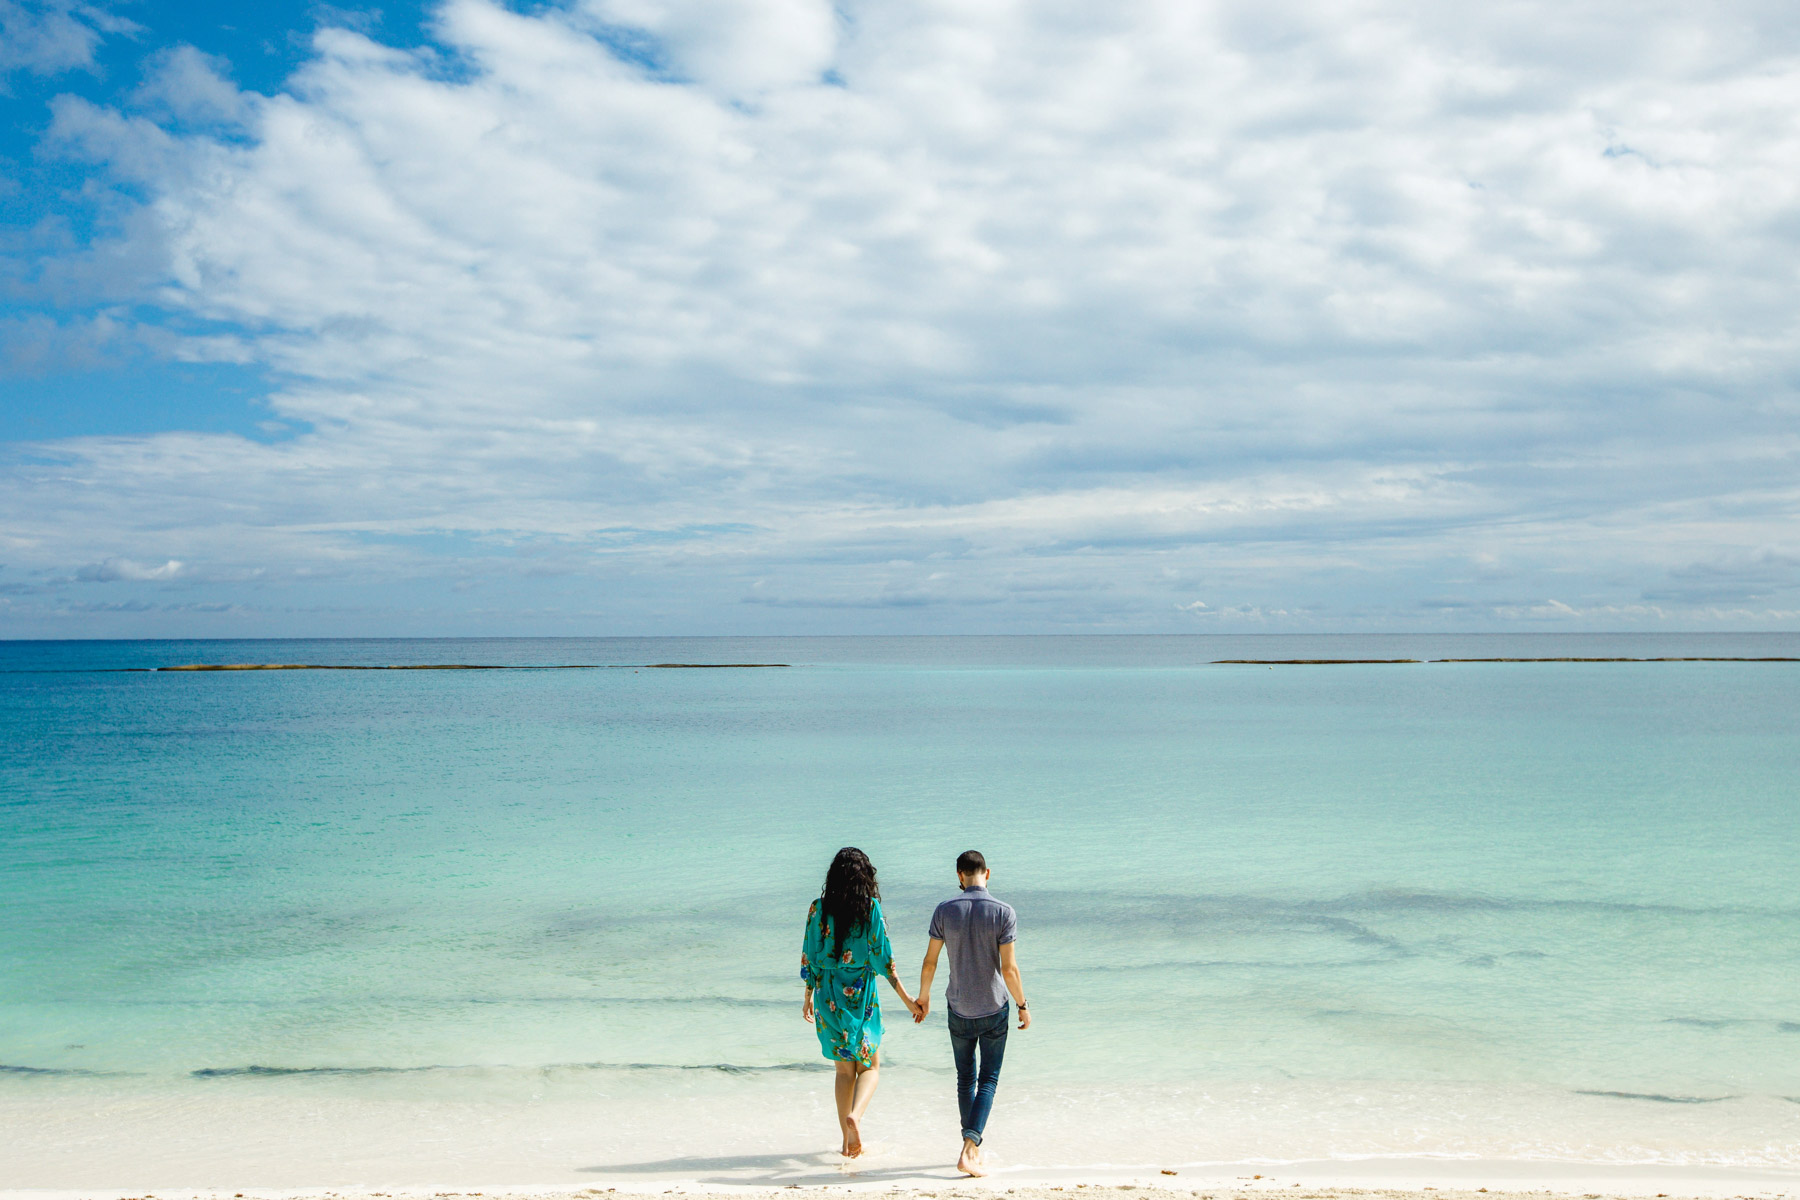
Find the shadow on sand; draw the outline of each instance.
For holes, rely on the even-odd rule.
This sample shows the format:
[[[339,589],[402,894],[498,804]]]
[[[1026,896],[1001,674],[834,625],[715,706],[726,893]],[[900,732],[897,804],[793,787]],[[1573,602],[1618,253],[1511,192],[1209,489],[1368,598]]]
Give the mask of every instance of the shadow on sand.
[[[892,1181],[912,1179],[946,1181],[964,1178],[949,1164],[896,1165],[867,1160],[858,1162],[844,1159],[834,1152],[672,1158],[652,1161],[607,1164],[579,1168],[581,1173],[606,1177],[647,1176],[670,1176],[707,1184],[758,1185],[772,1187],[856,1181]]]

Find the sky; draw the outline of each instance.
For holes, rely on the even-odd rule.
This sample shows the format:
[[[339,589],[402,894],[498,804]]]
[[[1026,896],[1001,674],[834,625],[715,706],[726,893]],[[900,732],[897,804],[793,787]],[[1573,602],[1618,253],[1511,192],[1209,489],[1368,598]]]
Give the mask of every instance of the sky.
[[[367,8],[275,1],[0,0],[0,637],[1800,629],[1800,8],[1782,1],[1425,4],[1362,0],[882,0],[431,0]]]

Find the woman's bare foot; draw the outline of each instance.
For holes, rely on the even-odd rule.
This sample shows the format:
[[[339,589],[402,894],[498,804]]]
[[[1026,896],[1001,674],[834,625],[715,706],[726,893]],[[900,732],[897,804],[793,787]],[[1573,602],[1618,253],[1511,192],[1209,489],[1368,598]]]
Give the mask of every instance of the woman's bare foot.
[[[972,1177],[984,1177],[987,1173],[981,1162],[981,1154],[979,1145],[966,1139],[957,1163],[958,1170]]]
[[[860,1118],[855,1115],[845,1117],[845,1130],[846,1138],[843,1153],[846,1157],[854,1158],[860,1155],[863,1150],[859,1126]]]

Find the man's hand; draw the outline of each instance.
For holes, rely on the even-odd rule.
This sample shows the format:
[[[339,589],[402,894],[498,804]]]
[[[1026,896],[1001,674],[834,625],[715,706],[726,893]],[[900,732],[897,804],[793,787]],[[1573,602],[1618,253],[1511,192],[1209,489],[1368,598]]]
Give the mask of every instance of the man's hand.
[[[802,1016],[804,1020],[810,1023],[814,1021],[815,1013],[812,993],[809,990],[805,995],[802,1008]]]
[[[915,1024],[923,1023],[929,1011],[929,996],[922,995],[915,1000],[914,1013]]]
[[[1019,1008],[1018,1013],[1020,1019],[1018,1028],[1022,1031],[1028,1029],[1031,1023],[1031,1016],[1028,1008]]]

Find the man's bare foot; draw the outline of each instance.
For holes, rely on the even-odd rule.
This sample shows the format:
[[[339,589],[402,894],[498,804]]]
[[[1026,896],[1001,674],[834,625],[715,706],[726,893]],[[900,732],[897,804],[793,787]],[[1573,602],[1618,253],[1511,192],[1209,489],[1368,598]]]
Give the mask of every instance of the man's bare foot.
[[[846,1157],[854,1158],[862,1154],[863,1148],[860,1136],[859,1119],[856,1115],[845,1117],[845,1128],[846,1138],[843,1153]]]
[[[957,1163],[958,1170],[972,1177],[984,1177],[987,1173],[981,1162],[981,1156],[980,1147],[975,1143],[965,1139],[962,1151]]]

